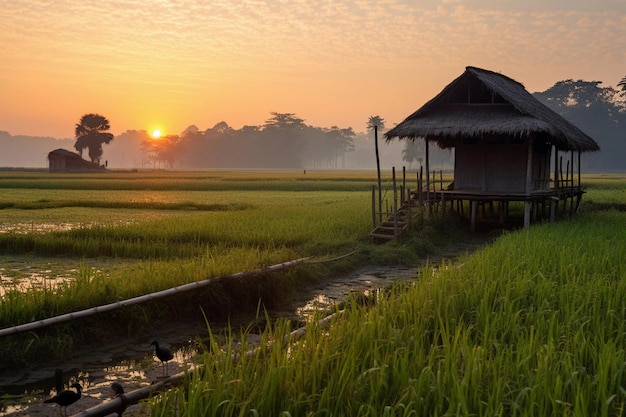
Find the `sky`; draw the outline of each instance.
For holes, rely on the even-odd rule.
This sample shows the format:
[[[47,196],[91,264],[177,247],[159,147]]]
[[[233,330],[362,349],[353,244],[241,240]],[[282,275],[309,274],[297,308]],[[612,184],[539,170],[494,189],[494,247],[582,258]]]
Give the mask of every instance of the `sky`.
[[[379,114],[390,128],[403,120],[471,66],[497,71],[522,83],[531,93],[548,89],[558,81],[569,79],[603,82],[602,86],[615,86],[626,74],[626,0],[294,0],[0,0],[0,129],[15,135],[46,136],[71,139],[82,114],[99,113],[108,118],[114,135],[133,129],[179,134],[192,123],[203,131],[222,121],[237,129],[245,125],[263,125],[273,112],[293,113],[315,127],[351,127],[357,132],[365,131],[368,117]]]

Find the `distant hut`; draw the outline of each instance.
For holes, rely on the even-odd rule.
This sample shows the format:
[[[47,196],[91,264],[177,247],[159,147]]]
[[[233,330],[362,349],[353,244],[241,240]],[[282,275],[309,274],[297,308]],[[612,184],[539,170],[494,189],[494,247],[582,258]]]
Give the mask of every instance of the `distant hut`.
[[[80,155],[80,154],[63,149],[57,149],[48,153],[49,168],[49,172],[95,171],[101,171],[105,169],[104,167],[89,161],[84,160]]]
[[[580,153],[599,150],[598,144],[578,128],[537,100],[518,82],[501,74],[474,67],[467,67],[465,72],[419,109],[385,134],[387,142],[394,138],[425,141],[425,169],[429,171],[428,146],[431,141],[441,148],[455,150],[454,185],[445,190],[433,190],[431,200],[462,203],[470,201],[472,230],[475,226],[476,207],[487,202],[499,202],[503,218],[509,201],[524,201],[524,226],[529,227],[533,207],[551,205],[550,218],[554,220],[554,212],[559,201],[571,200],[571,207],[578,207],[582,193],[580,186]],[[575,153],[577,157],[578,176],[576,181],[574,174]],[[564,174],[562,155],[568,158]],[[427,175],[427,191],[432,188]]]

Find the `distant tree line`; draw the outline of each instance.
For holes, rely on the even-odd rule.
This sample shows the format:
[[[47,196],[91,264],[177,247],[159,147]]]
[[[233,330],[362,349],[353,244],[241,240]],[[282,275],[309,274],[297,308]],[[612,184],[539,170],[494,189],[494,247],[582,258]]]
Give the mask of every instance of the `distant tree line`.
[[[210,128],[202,131],[193,124],[179,135],[171,135],[156,139],[146,137],[142,142],[142,147],[153,164],[167,168],[182,167],[194,169],[213,168],[300,168],[304,167],[323,168],[341,168],[343,159],[347,153],[353,150],[356,135],[352,128],[340,128],[336,126],[322,128],[310,126],[294,114],[273,112],[262,126],[244,126],[240,129],[234,129],[225,122],[221,122]]]
[[[325,128],[310,126],[293,113],[272,112],[270,117],[260,126],[244,126],[240,129],[234,129],[223,121],[208,129],[201,130],[193,124],[179,134],[152,138],[144,131],[129,131],[119,136],[119,140],[129,140],[139,135],[142,156],[141,167],[169,169],[248,168],[274,168],[297,169],[302,168],[335,169],[345,168],[347,155],[364,151],[355,147],[355,141],[364,139],[371,140],[366,134],[356,133],[351,127],[343,128],[336,126]],[[601,148],[600,152],[584,155],[582,169],[594,171],[626,171],[626,76],[618,84],[618,89],[602,86],[600,81],[565,80],[558,82],[546,91],[533,94],[536,98],[573,123],[596,140]],[[110,142],[114,136],[108,132],[110,125],[106,117],[96,114],[86,114],[76,126],[76,150],[82,154],[84,149],[88,149],[91,162],[99,163],[103,152],[102,145]],[[409,169],[418,169],[424,162],[424,141],[403,141],[402,160],[407,163]],[[454,152],[431,148],[431,166],[450,170],[454,163]],[[375,121],[379,127],[381,136],[385,121],[378,116],[373,116],[365,123],[370,132]],[[359,155],[360,159],[370,161],[374,167],[374,150],[372,145],[369,155]]]
[[[619,90],[612,87],[601,87],[602,81],[565,80],[557,82],[554,86],[543,92],[533,93],[534,97],[574,124],[594,139],[602,149],[598,152],[586,154],[582,159],[583,169],[587,171],[626,171],[626,76],[618,84]]]

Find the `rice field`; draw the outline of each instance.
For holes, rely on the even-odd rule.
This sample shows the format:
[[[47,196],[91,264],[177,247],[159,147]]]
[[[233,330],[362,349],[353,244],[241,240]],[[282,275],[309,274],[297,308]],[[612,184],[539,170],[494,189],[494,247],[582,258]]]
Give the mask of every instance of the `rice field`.
[[[400,416],[622,416],[626,410],[626,258],[626,218],[621,199],[616,198],[599,209],[587,210],[571,219],[505,233],[494,244],[454,264],[435,265],[422,271],[414,285],[400,285],[377,297],[375,305],[353,301],[324,328],[311,321],[306,335],[285,345],[277,342],[289,337],[290,323],[277,323],[262,334],[260,346],[253,355],[234,355],[238,348],[231,344],[209,346],[203,358],[203,367],[212,371],[192,373],[183,385],[149,401],[150,416],[178,415],[183,416],[206,415],[236,416],[251,415],[314,416],[321,415]],[[625,186],[624,178],[600,178],[590,181],[586,198],[603,205],[608,181],[618,194]]]
[[[413,285],[397,285],[366,300],[354,297],[326,327],[312,319],[303,338],[289,336],[294,324],[287,321],[270,322],[262,333],[249,340],[246,330],[223,343],[214,336],[198,362],[211,372],[192,372],[182,385],[148,401],[146,410],[151,416],[242,415],[327,416],[618,416],[626,414],[626,326],[626,177],[615,175],[585,175],[582,212],[568,220],[531,226],[530,230],[506,231],[492,245],[457,262],[423,268]],[[357,248],[363,253],[343,269],[367,262],[400,262],[423,256],[430,242],[455,235],[448,224],[428,227],[407,241],[378,247],[363,240],[370,230],[370,192],[376,173],[284,173],[124,173],[86,178],[63,176],[51,178],[41,173],[11,173],[0,177],[0,242],[0,267],[30,259],[66,259],[71,278],[53,289],[10,290],[1,298],[3,326],[140,294],[191,281],[255,268],[305,256],[331,257]],[[4,343],[0,350],[22,351],[28,357],[24,345]],[[68,350],[71,342],[59,337],[55,349]],[[63,267],[55,263],[52,275],[63,276]],[[251,356],[233,354],[260,346]]]
[[[53,175],[43,172],[0,173],[0,270],[2,281],[0,327],[5,328],[125,299],[204,279],[252,270],[304,257],[329,258],[359,249],[362,253],[349,260],[326,267],[312,267],[298,274],[299,284],[293,276],[285,276],[283,289],[268,286],[267,291],[283,291],[287,294],[310,279],[319,279],[360,263],[377,262],[396,262],[397,254],[369,243],[366,238],[371,228],[371,187],[376,181],[375,173],[334,173],[254,172],[184,173],[140,172],[68,175]],[[1,349],[14,349],[17,344],[27,346],[21,357],[26,361],[37,356],[36,344],[46,349],[45,337],[33,339],[26,335]],[[152,316],[140,309],[120,324],[125,331],[135,331]],[[57,355],[66,353],[82,335],[76,333],[63,347],[54,342]],[[250,297],[258,297],[255,285],[249,285]],[[216,304],[230,302],[227,296],[220,296]],[[128,324],[134,315],[140,315],[135,325]],[[241,304],[247,300],[245,292],[239,295]],[[427,244],[422,251],[433,250]]]

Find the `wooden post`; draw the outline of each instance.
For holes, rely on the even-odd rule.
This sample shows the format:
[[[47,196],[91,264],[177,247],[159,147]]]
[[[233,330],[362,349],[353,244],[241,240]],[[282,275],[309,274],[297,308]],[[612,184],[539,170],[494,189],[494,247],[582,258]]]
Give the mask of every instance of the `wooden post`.
[[[570,152],[571,170],[567,175],[570,177],[570,185],[572,196],[572,200],[569,208],[569,212],[570,216],[574,214],[574,196],[578,194],[574,192],[574,151]]]
[[[555,145],[554,148],[554,191],[558,190],[558,150]]]
[[[426,162],[425,160],[426,166],[425,164],[426,176],[426,218],[429,219],[430,217],[430,181],[429,158],[429,142],[427,138],[425,140],[425,156]]]
[[[392,171],[393,191],[393,203],[392,207],[394,227],[394,236],[397,237],[399,233],[398,230],[398,222],[397,203],[396,176],[395,167],[392,167]]]
[[[376,226],[376,186],[372,184],[372,226],[375,230]]]
[[[423,168],[424,167],[420,166],[420,171],[418,175],[418,184],[417,182],[418,190],[418,201],[420,206],[420,210],[423,206]]]
[[[403,176],[402,179],[402,190],[405,190],[406,188],[406,168],[407,167],[403,166],[402,171]],[[405,198],[404,192],[402,192],[401,197],[401,202],[403,203],[406,201]]]
[[[445,195],[442,191],[441,196],[442,213],[441,214],[442,218],[446,216],[446,204]]]
[[[471,232],[475,232],[475,228],[477,209],[477,201],[473,200],[470,200],[470,213]]]
[[[528,144],[528,151],[526,171],[526,182],[525,186],[526,190],[526,198],[524,212],[524,226],[527,230],[530,226],[531,214],[531,205],[530,199],[532,183],[532,168],[533,146],[533,139],[529,137]]]
[[[578,151],[578,187],[580,190],[581,186],[581,153],[582,152]]]
[[[375,144],[375,148],[377,168],[378,190],[378,201],[379,219],[379,223],[382,223],[382,193],[381,180],[380,163],[379,159],[378,140],[378,126],[374,124]]]

